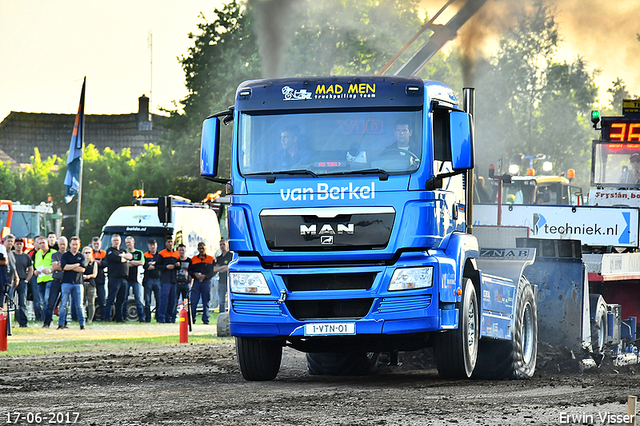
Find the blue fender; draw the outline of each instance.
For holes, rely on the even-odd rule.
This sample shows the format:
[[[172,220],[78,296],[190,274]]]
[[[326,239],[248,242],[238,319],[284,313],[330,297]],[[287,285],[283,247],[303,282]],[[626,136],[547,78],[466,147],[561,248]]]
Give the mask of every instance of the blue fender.
[[[250,238],[250,230],[247,219],[247,213],[243,207],[231,205],[228,209],[229,243],[230,250],[236,252],[245,252],[254,250],[252,242]]]
[[[476,237],[472,235],[456,231],[446,236],[442,241],[438,249],[443,251],[446,258],[451,259],[451,262],[447,262],[455,268],[455,278],[456,285],[452,291],[441,291],[439,299],[443,302],[458,302],[462,299],[457,294],[457,288],[461,288],[464,269],[467,259],[477,259],[479,256],[479,247]]]

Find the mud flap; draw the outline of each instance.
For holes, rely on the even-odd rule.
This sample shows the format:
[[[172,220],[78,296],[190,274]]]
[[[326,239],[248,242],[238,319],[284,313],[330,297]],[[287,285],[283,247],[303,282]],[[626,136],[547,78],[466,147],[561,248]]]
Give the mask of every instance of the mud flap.
[[[527,267],[524,272],[531,284],[538,287],[536,301],[537,305],[539,341],[555,346],[566,347],[578,354],[591,343],[590,331],[589,296],[588,278],[582,258],[580,240],[546,240],[529,238],[516,240],[518,246],[536,247],[536,260],[534,264]]]

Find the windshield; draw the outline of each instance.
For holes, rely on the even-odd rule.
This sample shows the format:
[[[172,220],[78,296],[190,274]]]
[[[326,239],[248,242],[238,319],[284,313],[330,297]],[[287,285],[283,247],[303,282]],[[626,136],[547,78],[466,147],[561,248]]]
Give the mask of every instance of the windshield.
[[[536,183],[532,180],[514,180],[509,183],[503,182],[502,199],[504,204],[534,204],[536,189]],[[498,199],[497,195],[498,191],[498,182],[492,179],[491,183],[492,193],[491,197],[492,203],[497,203]]]
[[[157,243],[159,252],[165,248],[164,237],[157,236],[153,235],[135,235],[134,233],[133,237],[135,241],[135,248],[143,252],[147,252],[149,250],[148,243],[150,239],[155,239]],[[111,247],[111,239],[114,233],[110,232],[106,232],[102,235],[101,244],[101,249],[105,250]],[[120,247],[126,250],[125,239],[129,234],[124,235],[120,234],[121,238],[121,243]]]
[[[605,187],[628,188],[640,188],[640,143],[610,142],[595,141],[594,144],[592,184]]]
[[[422,155],[422,128],[421,111],[377,111],[373,112],[332,112],[256,115],[242,114],[239,132],[239,156],[240,170],[243,175],[266,175],[273,174],[314,176],[339,173],[364,173],[379,170],[389,173],[410,173],[418,169]]]
[[[582,191],[580,187],[561,182],[538,182],[533,179],[518,180],[514,179],[511,183],[503,183],[502,203],[506,204],[529,205],[535,204],[542,205],[577,205],[581,203]],[[492,183],[492,188],[491,203],[497,203],[498,182],[494,180]]]
[[[11,233],[20,238],[33,238],[38,235],[46,235],[46,232],[53,228],[47,223],[46,224],[43,216],[36,212],[20,212],[14,210],[11,225]],[[0,223],[6,226],[8,211],[2,210],[0,213]]]

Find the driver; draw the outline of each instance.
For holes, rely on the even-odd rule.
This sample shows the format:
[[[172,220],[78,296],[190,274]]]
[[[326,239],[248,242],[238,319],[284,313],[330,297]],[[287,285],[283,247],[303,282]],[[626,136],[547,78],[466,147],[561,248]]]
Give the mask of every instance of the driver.
[[[420,146],[411,139],[413,132],[408,122],[403,120],[397,120],[394,132],[395,140],[391,145],[387,146],[381,154],[383,156],[394,153],[400,155],[413,157],[415,162],[418,158],[419,159],[421,151]]]
[[[285,170],[297,165],[302,165],[309,161],[309,151],[300,143],[301,135],[300,129],[294,125],[283,127],[280,133],[280,140],[282,149],[269,156],[269,163],[272,169],[278,170]]]

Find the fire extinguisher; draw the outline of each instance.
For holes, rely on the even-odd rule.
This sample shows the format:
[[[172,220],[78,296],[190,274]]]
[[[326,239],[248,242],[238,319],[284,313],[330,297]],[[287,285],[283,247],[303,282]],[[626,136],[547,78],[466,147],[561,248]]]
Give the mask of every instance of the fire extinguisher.
[[[183,306],[179,313],[180,343],[188,343],[188,325],[189,327],[188,320],[189,318],[188,311],[186,308],[186,303],[183,303]]]
[[[7,322],[7,318],[4,314],[3,310],[0,307],[0,351],[7,351],[7,327],[8,323]]]

